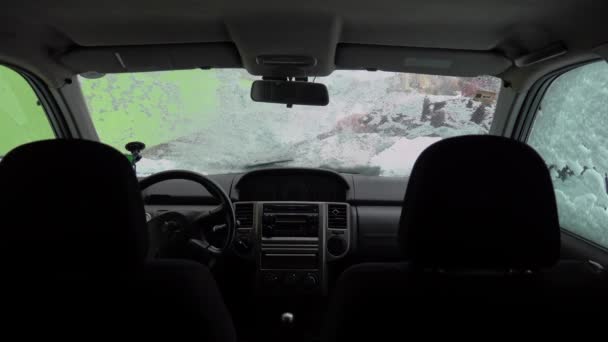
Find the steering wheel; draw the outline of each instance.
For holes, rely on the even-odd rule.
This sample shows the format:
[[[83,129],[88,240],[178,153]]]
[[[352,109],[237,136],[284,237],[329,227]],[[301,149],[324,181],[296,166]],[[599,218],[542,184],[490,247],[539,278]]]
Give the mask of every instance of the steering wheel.
[[[212,262],[227,251],[233,239],[236,229],[236,222],[234,210],[229,197],[219,185],[210,179],[198,173],[182,170],[172,170],[153,174],[139,182],[142,192],[153,185],[168,180],[187,180],[192,181],[202,186],[215,198],[221,203],[209,211],[202,212],[198,211],[185,212],[167,211],[151,219],[148,223],[150,242],[150,248],[149,257],[180,257],[193,258],[197,260],[203,259],[208,262]],[[220,239],[216,238],[219,232],[224,237]],[[214,234],[214,238],[209,237]]]

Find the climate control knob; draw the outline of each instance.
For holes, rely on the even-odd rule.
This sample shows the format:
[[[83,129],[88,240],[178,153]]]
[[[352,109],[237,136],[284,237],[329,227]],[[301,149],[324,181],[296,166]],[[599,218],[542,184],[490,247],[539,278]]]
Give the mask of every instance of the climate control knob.
[[[308,290],[311,290],[317,287],[318,285],[318,279],[316,275],[312,274],[308,274],[303,278],[302,283],[304,288]]]
[[[347,250],[347,246],[346,242],[342,237],[338,236],[332,236],[327,242],[327,249],[329,253],[330,254],[335,257],[343,255],[346,251]]]
[[[297,282],[298,278],[296,274],[294,273],[290,273],[286,275],[284,279],[284,284],[289,287],[295,286]]]
[[[276,273],[265,273],[263,277],[263,281],[266,286],[275,286],[279,285],[280,278],[279,277]]]

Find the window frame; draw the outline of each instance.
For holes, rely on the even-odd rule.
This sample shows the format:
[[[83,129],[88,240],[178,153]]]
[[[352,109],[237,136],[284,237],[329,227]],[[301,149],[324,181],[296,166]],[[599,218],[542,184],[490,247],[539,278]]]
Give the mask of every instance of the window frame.
[[[62,115],[58,105],[48,86],[39,78],[32,73],[24,69],[14,65],[0,62],[0,65],[9,69],[15,72],[23,78],[29,85],[40,102],[40,104],[49,122],[52,132],[54,133],[55,139],[66,138],[73,138],[66,120],[64,116]]]
[[[540,104],[545,96],[547,91],[556,79],[568,72],[590,64],[603,61],[608,63],[608,60],[600,58],[595,58],[582,62],[573,64],[553,71],[542,77],[534,83],[527,94],[515,123],[514,128],[511,134],[511,138],[522,142],[527,143],[529,137],[533,127]],[[608,254],[608,247],[603,246],[560,225],[560,229],[562,233],[579,241],[583,242]]]
[[[553,71],[542,77],[533,84],[525,98],[524,102],[520,110],[520,115],[517,116],[511,138],[524,142],[527,142],[532,127],[535,120],[538,109],[548,89],[557,78],[568,72],[583,66],[605,60],[600,58],[596,58],[583,62],[570,65]]]

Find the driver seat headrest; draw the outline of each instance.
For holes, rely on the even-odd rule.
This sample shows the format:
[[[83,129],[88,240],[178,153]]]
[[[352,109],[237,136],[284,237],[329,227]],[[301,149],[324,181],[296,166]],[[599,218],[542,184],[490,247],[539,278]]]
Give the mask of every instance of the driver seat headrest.
[[[413,168],[408,184],[401,215],[399,236],[401,245],[406,255],[413,263],[425,266],[444,268],[535,269],[552,266],[559,259],[560,247],[560,231],[555,196],[549,172],[542,158],[528,145],[508,138],[493,136],[464,136],[442,140],[428,147],[418,158]]]
[[[71,270],[83,267],[92,267],[115,271],[132,269],[143,265],[147,250],[148,239],[143,202],[134,171],[126,157],[114,148],[97,142],[82,140],[46,140],[20,146],[8,153],[0,162],[0,188],[2,192],[0,209],[4,217],[1,247],[5,262],[34,263],[59,270]]]

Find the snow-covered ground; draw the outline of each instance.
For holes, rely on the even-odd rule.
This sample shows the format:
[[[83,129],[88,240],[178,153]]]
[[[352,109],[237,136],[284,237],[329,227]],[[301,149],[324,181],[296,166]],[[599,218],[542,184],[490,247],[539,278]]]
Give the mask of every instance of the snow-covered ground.
[[[460,95],[429,95],[414,89],[400,89],[400,74],[383,72],[339,71],[319,81],[327,84],[330,94],[330,104],[325,107],[296,106],[290,109],[282,105],[255,103],[250,100],[248,87],[239,86],[248,75],[241,71],[231,70],[216,73],[222,85],[217,94],[221,112],[216,119],[195,133],[143,151],[145,159],[137,166],[140,174],[150,174],[168,167],[190,169],[209,174],[249,170],[248,165],[284,160],[291,160],[275,166],[323,167],[391,176],[407,176],[418,155],[429,145],[442,138],[458,135],[487,133],[492,122],[494,106],[484,106],[481,110],[485,118],[479,123],[471,122],[471,116],[482,104]],[[429,103],[430,120],[421,116],[425,97]]]
[[[390,147],[373,157],[372,157],[370,162],[375,165],[382,165],[383,169],[385,175],[397,176],[404,175],[409,175],[417,158],[427,147],[442,139],[438,137],[418,137],[413,139],[401,138],[394,144]]]

